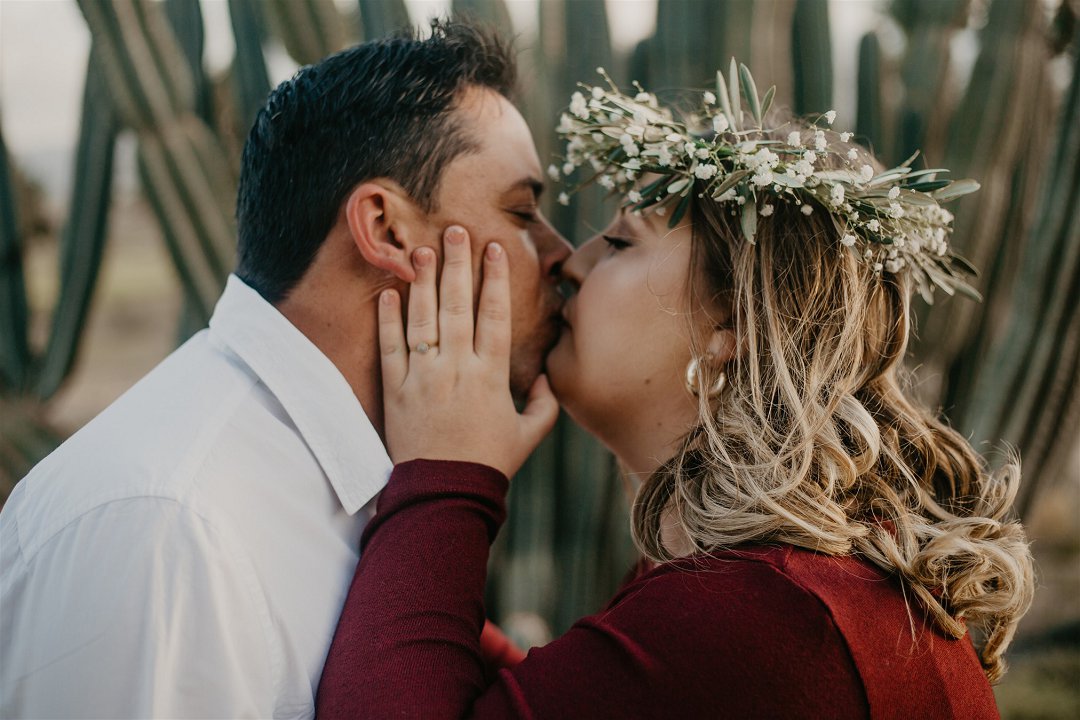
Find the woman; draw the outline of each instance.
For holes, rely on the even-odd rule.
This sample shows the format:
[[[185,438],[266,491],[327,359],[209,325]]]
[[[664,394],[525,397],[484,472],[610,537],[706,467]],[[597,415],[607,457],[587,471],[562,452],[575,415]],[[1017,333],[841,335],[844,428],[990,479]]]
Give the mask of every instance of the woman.
[[[990,685],[1005,670],[1001,656],[1032,596],[1032,565],[1021,527],[1006,519],[1020,476],[1015,463],[992,476],[964,438],[913,405],[901,389],[900,366],[908,342],[910,293],[967,291],[963,263],[946,246],[951,217],[938,203],[978,187],[901,167],[883,171],[824,115],[815,122],[773,122],[747,71],[733,70],[683,123],[642,91],[629,98],[612,85],[576,93],[559,129],[568,139],[566,173],[581,167],[625,201],[606,233],[580,246],[563,270],[578,292],[565,304],[566,327],[547,364],[554,392],[573,418],[604,442],[639,486],[634,500],[633,531],[647,561],[604,609],[516,664],[486,678],[479,640],[488,545],[503,521],[506,482],[550,426],[556,413],[545,378],[538,379],[524,413],[518,416],[506,388],[509,328],[505,256],[489,247],[477,319],[436,309],[471,305],[466,243],[449,243],[437,301],[433,262],[419,268],[405,331],[396,293],[380,302],[388,443],[397,467],[364,538],[362,557],[320,685],[319,710],[324,717],[997,717]],[[967,630],[979,632],[978,654]]]

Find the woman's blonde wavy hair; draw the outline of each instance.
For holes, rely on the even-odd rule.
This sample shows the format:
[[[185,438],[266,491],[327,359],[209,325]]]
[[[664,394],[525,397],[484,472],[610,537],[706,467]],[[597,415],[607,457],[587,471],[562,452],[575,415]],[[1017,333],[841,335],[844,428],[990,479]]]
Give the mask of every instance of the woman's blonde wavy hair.
[[[702,367],[701,387],[711,387],[719,370],[726,371],[729,389],[718,398],[700,397],[700,422],[685,438],[678,453],[641,485],[632,511],[635,541],[646,556],[659,562],[673,558],[662,537],[662,519],[673,518],[699,550],[708,551],[750,543],[787,543],[830,555],[856,553],[898,578],[942,631],[958,639],[972,626],[981,638],[981,662],[992,683],[1006,670],[1002,656],[1034,594],[1032,562],[1024,530],[1010,515],[1021,474],[1015,457],[994,473],[961,435],[919,407],[905,394],[902,367],[910,331],[910,284],[902,277],[875,274],[854,252],[842,246],[832,220],[819,210],[807,217],[791,204],[778,202],[771,218],[760,218],[755,244],[748,243],[730,206],[705,199],[691,205],[694,242],[690,296],[718,301],[729,308],[740,351],[727,368]]]

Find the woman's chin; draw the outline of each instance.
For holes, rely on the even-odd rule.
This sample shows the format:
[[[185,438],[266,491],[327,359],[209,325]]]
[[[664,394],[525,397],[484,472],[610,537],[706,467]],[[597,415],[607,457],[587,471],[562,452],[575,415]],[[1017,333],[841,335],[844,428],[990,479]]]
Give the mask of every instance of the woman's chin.
[[[568,397],[573,386],[573,365],[570,350],[569,330],[564,328],[557,342],[546,357],[545,368],[551,388],[561,405],[565,406],[567,402],[563,399]]]

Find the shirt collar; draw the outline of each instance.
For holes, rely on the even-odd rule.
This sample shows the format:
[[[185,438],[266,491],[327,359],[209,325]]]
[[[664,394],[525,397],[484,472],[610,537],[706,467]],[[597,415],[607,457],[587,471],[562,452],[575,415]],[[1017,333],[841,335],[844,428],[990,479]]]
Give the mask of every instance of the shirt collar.
[[[276,397],[291,418],[327,476],[346,512],[353,515],[385,486],[393,466],[384,446],[347,381],[337,368],[320,350],[271,304],[235,275],[230,275],[210,321],[211,332],[245,362]]]

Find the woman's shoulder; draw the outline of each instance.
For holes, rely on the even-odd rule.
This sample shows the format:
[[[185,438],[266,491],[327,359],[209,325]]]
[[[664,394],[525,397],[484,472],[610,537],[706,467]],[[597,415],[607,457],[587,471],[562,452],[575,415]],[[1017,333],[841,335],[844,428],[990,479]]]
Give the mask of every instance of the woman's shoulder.
[[[910,605],[897,578],[858,556],[830,556],[786,545],[743,547],[683,558],[649,568],[625,585],[605,610],[613,622],[627,625],[632,633],[662,627],[663,641],[727,658],[723,670],[748,682],[765,667],[771,683],[813,693],[813,688],[830,687],[846,692],[849,706],[860,696],[871,707],[910,707],[913,712],[944,713],[959,717],[995,717],[993,697],[969,638],[951,639],[939,633],[912,600]],[[923,689],[915,699],[904,689],[917,686]]]
[[[650,568],[626,584],[603,611],[580,621],[576,627],[633,646],[635,652],[684,693],[691,706],[721,707],[735,715],[760,717],[787,714],[865,716],[866,703],[858,672],[825,605],[785,572],[787,548],[754,547],[727,552],[693,556]]]

